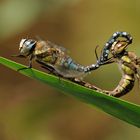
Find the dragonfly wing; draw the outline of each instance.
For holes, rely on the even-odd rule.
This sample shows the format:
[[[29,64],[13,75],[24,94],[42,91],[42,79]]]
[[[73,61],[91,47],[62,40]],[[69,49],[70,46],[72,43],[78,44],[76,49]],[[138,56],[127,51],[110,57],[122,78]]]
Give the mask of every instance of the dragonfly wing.
[[[41,63],[41,67],[51,72],[55,71],[55,70],[54,66],[48,63],[43,62],[45,61],[36,60],[40,65]]]
[[[41,63],[41,67],[56,75],[59,75],[63,77],[72,78],[79,77],[83,75],[84,73],[83,72],[79,72],[75,70],[71,70],[63,66],[59,65],[54,65],[47,63],[43,62],[45,61],[36,60],[40,65]]]
[[[61,46],[51,42],[52,41],[47,41],[47,43],[50,47],[54,48],[59,49],[64,52],[68,52],[69,51],[65,48]]]
[[[82,72],[74,70],[69,69],[66,67],[64,67],[60,65],[57,66],[56,64],[54,67],[55,71],[64,77],[69,78],[74,78],[79,77],[84,75],[84,72]]]

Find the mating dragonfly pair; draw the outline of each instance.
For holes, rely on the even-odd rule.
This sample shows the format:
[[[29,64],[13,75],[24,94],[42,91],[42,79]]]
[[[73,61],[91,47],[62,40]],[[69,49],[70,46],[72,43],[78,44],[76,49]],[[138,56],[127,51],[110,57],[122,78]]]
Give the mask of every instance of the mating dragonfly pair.
[[[104,46],[101,53],[99,59],[96,51],[97,47],[96,46],[95,52],[97,60],[97,62],[88,66],[83,66],[77,63],[66,53],[66,49],[53,43],[49,41],[44,41],[40,40],[38,41],[30,39],[22,39],[20,43],[19,50],[20,51],[19,55],[14,55],[17,57],[29,57],[29,68],[33,67],[32,66],[32,60],[35,59],[39,64],[40,62],[41,66],[49,71],[54,74],[71,80],[85,86],[86,87],[97,90],[112,96],[118,97],[122,96],[127,93],[133,88],[135,80],[137,77],[139,80],[139,75],[138,70],[140,66],[140,58],[139,58],[132,52],[126,50],[128,46],[128,45],[132,43],[132,39],[131,35],[126,32],[115,32],[107,42]],[[122,78],[119,83],[117,87],[112,91],[108,91],[98,88],[92,84],[86,82],[81,80],[77,80],[77,78],[87,73],[97,69],[101,66],[108,64],[113,63],[116,62],[119,66],[122,71]],[[111,54],[111,56],[109,59],[109,54]]]

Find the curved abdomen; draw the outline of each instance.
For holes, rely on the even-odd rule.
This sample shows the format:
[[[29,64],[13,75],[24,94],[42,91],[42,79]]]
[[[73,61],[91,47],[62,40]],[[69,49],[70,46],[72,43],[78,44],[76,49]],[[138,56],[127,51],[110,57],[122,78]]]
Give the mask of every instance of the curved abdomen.
[[[130,91],[131,91],[134,86],[134,81],[135,83],[134,77],[132,77],[128,75],[124,75],[116,88],[112,91],[106,91],[106,93],[112,96],[119,97],[124,95]]]

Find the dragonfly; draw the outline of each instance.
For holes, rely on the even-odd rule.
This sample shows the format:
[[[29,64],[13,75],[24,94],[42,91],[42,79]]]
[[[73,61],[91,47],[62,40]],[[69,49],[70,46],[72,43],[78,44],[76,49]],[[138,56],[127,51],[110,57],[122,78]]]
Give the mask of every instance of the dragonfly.
[[[29,58],[29,63],[28,68],[32,68],[32,60],[36,60],[41,66],[42,67],[46,69],[56,75],[59,75],[60,77],[69,78],[73,78],[80,77],[85,74],[88,73],[93,70],[97,69],[100,66],[96,63],[97,64],[92,64],[88,66],[84,66],[79,64],[72,59],[67,53],[66,49],[63,47],[49,41],[38,40],[28,39],[21,39],[19,47],[19,54],[17,55],[13,55],[13,56],[25,58]]]
[[[140,65],[140,57],[137,56],[134,52],[128,51],[127,52],[128,45],[132,43],[132,36],[126,32],[115,32],[109,40],[104,47],[100,56],[97,61],[100,65],[104,65],[113,63],[117,63],[122,73],[122,77],[118,85],[114,90],[110,91],[103,90],[99,88],[97,88],[93,85],[89,83],[85,82],[85,84],[83,81],[82,85],[84,85],[89,88],[94,89],[107,94],[111,96],[120,97],[126,94],[132,90],[134,86],[136,79],[140,80],[140,75],[139,71]],[[109,54],[109,52],[112,56],[109,58],[108,59]]]

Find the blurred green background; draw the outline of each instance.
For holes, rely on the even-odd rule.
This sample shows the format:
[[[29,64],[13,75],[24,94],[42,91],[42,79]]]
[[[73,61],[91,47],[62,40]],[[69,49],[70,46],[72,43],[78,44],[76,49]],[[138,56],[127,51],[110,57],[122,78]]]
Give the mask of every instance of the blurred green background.
[[[2,56],[27,65],[28,61],[24,59],[11,58],[11,54],[17,54],[19,43],[22,38],[35,38],[37,35],[43,39],[47,39],[63,46],[68,49],[73,59],[84,65],[88,65],[96,62],[94,51],[96,45],[99,45],[101,49],[104,44],[115,31],[127,31],[134,37],[134,41],[132,45],[130,45],[129,50],[135,51],[138,56],[140,56],[140,33],[139,29],[140,21],[140,0],[119,0],[115,1],[109,0],[47,0],[26,0],[22,1],[18,0],[2,0],[0,3],[0,45],[1,49],[0,54]],[[66,96],[62,93],[48,86],[23,76],[0,65],[1,80],[0,81],[0,140],[89,140],[87,139],[94,140],[139,140],[140,136],[139,129],[104,113],[71,97]],[[121,75],[116,64],[104,66],[85,77],[86,80],[104,89],[112,90],[118,83],[121,77]],[[138,83],[136,82],[134,90],[122,98],[135,103],[140,103],[140,97]],[[34,63],[34,67],[42,70],[38,64]]]

